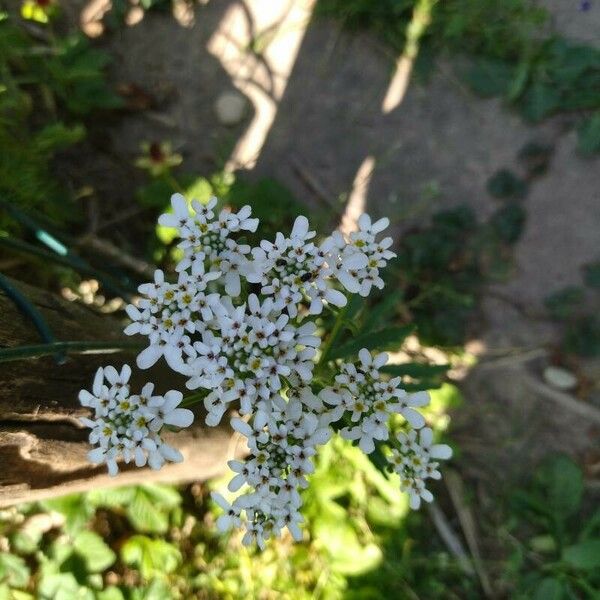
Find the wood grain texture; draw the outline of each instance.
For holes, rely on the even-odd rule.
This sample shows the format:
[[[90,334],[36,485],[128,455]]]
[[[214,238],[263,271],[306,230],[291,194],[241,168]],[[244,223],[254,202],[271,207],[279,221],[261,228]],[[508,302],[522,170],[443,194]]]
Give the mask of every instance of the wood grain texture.
[[[202,411],[196,411],[195,425],[179,434],[167,434],[166,438],[184,454],[184,463],[166,466],[158,472],[123,465],[122,472],[117,478],[109,478],[104,467],[90,465],[85,458],[88,450],[87,431],[78,423],[78,418],[88,413],[78,404],[77,395],[82,386],[90,388],[94,373],[99,366],[110,364],[117,366],[127,362],[133,365],[136,359],[132,353],[121,352],[112,354],[69,355],[66,364],[57,365],[52,357],[20,360],[0,364],[0,506],[100,487],[155,481],[189,481],[206,479],[223,471],[227,460],[237,453],[229,428],[206,428]],[[48,292],[17,282],[13,282],[41,312],[58,340],[112,340],[125,339],[120,322],[110,316],[100,315],[83,305],[66,301]],[[0,291],[0,347],[40,343],[39,336],[31,323],[5,294]],[[183,380],[164,366],[139,373],[135,368],[132,378],[133,389],[149,381],[156,382],[159,393],[171,389],[184,389]]]

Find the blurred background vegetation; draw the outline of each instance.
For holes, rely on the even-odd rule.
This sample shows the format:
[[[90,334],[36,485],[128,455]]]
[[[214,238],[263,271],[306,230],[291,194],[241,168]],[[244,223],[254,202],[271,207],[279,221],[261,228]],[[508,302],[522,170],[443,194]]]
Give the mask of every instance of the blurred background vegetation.
[[[529,475],[494,497],[477,527],[485,533],[484,549],[477,542],[468,505],[475,488],[464,489],[459,474],[451,471],[434,507],[411,515],[395,480],[382,473],[352,446],[336,439],[324,448],[305,498],[307,525],[305,542],[294,546],[288,538],[270,544],[263,554],[243,548],[237,536],[218,536],[209,491],[224,486],[220,480],[183,487],[156,485],[102,490],[0,510],[0,600],[283,598],[417,599],[503,597],[530,599],[600,598],[600,511],[585,487],[582,467],[566,456],[546,457]],[[57,0],[25,0],[0,11],[0,241],[2,272],[123,318],[122,306],[155,265],[171,270],[175,261],[172,232],[154,225],[174,190],[203,201],[215,193],[224,205],[250,204],[271,236],[305,212],[320,232],[336,225],[343,211],[342,197],[310,210],[280,179],[249,177],[226,166],[233,143],[227,136],[214,142],[210,170],[199,173],[169,140],[141,138],[138,156],[127,165],[113,154],[104,129],[154,105],[155,100],[135,84],[116,83],[111,75],[116,57],[102,39],[91,39],[71,19],[72,6]],[[600,151],[600,50],[592,45],[572,42],[551,30],[548,12],[531,0],[318,0],[313,19],[331,20],[356,35],[371,35],[391,57],[408,56],[414,60],[413,78],[427,83],[434,61],[451,61],[460,86],[481,98],[496,98],[530,124],[559,114],[576,134],[579,155],[591,158]],[[552,148],[531,142],[518,149],[519,172],[503,167],[488,176],[487,193],[497,200],[497,208],[483,219],[467,203],[440,210],[402,233],[384,294],[372,300],[373,310],[351,306],[354,327],[346,332],[348,345],[359,335],[394,335],[388,349],[402,347],[411,364],[396,369],[414,389],[432,389],[433,402],[427,420],[442,437],[465,402],[451,375],[475,362],[465,347],[476,323],[483,290],[494,282],[505,281],[514,270],[514,250],[527,221],[523,200],[549,167]],[[600,319],[589,300],[600,288],[600,262],[587,264],[582,286],[569,286],[549,294],[544,304],[550,319],[562,324],[562,338],[554,350],[560,357],[597,357],[600,353]],[[118,36],[134,8],[171,20],[169,0],[114,1],[102,19],[108,35]],[[111,199],[101,186],[113,168],[128,185],[121,197]],[[254,38],[247,52],[259,55],[268,33]],[[569,10],[586,12],[600,7],[564,0]],[[440,193],[434,181],[423,193],[425,202]],[[461,446],[454,445],[459,463]]]

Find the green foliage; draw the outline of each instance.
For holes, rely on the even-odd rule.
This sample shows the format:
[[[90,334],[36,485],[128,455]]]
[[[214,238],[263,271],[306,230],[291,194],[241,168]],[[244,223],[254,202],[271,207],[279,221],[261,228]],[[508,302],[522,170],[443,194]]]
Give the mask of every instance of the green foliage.
[[[85,135],[85,128],[79,120],[93,111],[111,109],[121,105],[121,99],[107,87],[104,71],[110,59],[106,53],[92,47],[82,33],[50,38],[48,42],[42,42],[21,26],[18,18],[3,13],[0,17],[0,72],[2,76],[0,91],[0,193],[4,200],[64,223],[73,220],[74,207],[70,196],[53,171],[53,160],[58,153],[80,142]],[[18,233],[18,226],[4,214],[0,217],[0,229]]]
[[[596,111],[592,116],[581,121],[579,128],[579,148],[583,155],[600,151],[600,120],[597,112],[600,107],[600,49],[570,42],[558,37],[546,37],[543,27],[548,17],[547,12],[531,0],[446,0],[432,3],[416,0],[371,2],[367,0],[321,0],[317,6],[317,14],[336,17],[351,29],[367,29],[397,53],[409,51],[411,29],[422,16],[423,7],[427,6],[429,26],[424,37],[425,46],[422,50],[426,58],[441,51],[449,51],[469,57],[468,64],[462,71],[463,80],[475,93],[484,97],[501,96],[518,110],[526,120],[537,122],[557,112]]]
[[[600,290],[600,261],[595,261],[597,262],[590,263],[584,266],[584,279],[587,286],[595,290]]]
[[[453,346],[460,345],[465,340],[467,324],[476,310],[478,299],[483,283],[491,279],[500,279],[505,277],[511,266],[511,246],[521,234],[525,217],[523,209],[515,203],[509,203],[499,208],[487,223],[479,223],[472,209],[462,206],[435,214],[430,225],[410,232],[403,237],[396,261],[392,263],[393,272],[390,279],[398,278],[401,282],[402,302],[397,302],[396,311],[403,312],[403,319],[410,317],[410,322],[416,325],[419,338],[423,343],[431,345]]]
[[[580,305],[584,298],[584,291],[581,287],[573,286],[568,286],[557,291],[547,297],[544,301],[545,307],[553,318],[560,319],[566,319],[572,316]]]
[[[588,598],[591,590],[599,589],[600,583],[600,511],[584,519],[582,514],[583,478],[580,468],[570,459],[564,456],[558,456],[545,462],[536,473],[529,488],[516,492],[513,497],[513,510],[517,525],[525,524],[530,538],[524,545],[513,537],[518,568],[518,576],[515,582],[515,598],[554,598],[558,600],[583,597]],[[522,551],[528,546],[529,552]]]
[[[372,351],[395,350],[399,350],[406,337],[414,331],[414,325],[396,327],[392,326],[375,331],[370,331],[357,336],[343,344],[333,348],[329,355],[329,358],[345,358],[356,355],[360,349],[366,348]]]
[[[420,528],[418,517],[409,514],[406,497],[400,493],[397,477],[381,473],[359,449],[336,437],[318,457],[311,487],[304,492],[307,520],[305,541],[292,545],[290,539],[274,540],[263,553],[242,547],[238,534],[219,536],[214,524],[218,512],[207,499],[207,488],[194,497],[189,490],[160,485],[102,489],[36,504],[29,504],[0,513],[0,539],[10,550],[0,554],[0,596],[18,600],[73,600],[185,600],[193,598],[215,598],[251,600],[265,594],[297,600],[309,600],[315,597],[340,599],[349,593],[384,600],[399,586],[397,576],[376,581],[368,575],[381,567],[399,572],[403,589],[419,594],[430,589],[434,579],[441,590],[445,584],[446,572],[435,574],[425,582],[419,575],[430,545]],[[13,543],[17,533],[30,529],[37,522],[41,527],[34,552],[23,557]],[[169,526],[166,532],[151,531],[155,520],[146,521],[147,506],[140,506],[139,497],[149,499]],[[452,564],[452,560],[436,541],[434,547],[439,563]],[[458,594],[470,584],[454,577],[449,583]],[[400,554],[391,545],[401,543],[405,550]]]
[[[502,169],[495,173],[488,181],[487,186],[488,192],[494,197],[503,199],[508,198],[520,199],[527,194],[527,183],[515,175],[510,170]]]
[[[587,289],[577,286],[568,286],[559,290],[548,296],[545,300],[545,306],[552,317],[565,322],[565,330],[561,345],[563,351],[581,356],[590,357],[600,356],[600,318],[595,312],[590,312],[586,305],[586,298],[588,294],[592,295],[597,294],[600,277],[598,263],[594,262],[583,267],[584,279]]]

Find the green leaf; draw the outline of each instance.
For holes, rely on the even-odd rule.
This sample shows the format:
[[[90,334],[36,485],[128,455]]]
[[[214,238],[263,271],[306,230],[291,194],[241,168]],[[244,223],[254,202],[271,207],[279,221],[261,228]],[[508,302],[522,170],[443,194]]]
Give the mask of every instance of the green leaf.
[[[509,169],[500,169],[487,181],[487,189],[490,194],[496,198],[523,198],[527,192],[527,186],[526,182],[515,175]]]
[[[580,468],[569,458],[565,456],[560,456],[541,466],[536,475],[536,482],[540,489],[540,497],[544,499],[545,509],[559,521],[563,521],[578,511],[583,493],[583,476]]]
[[[499,96],[507,94],[509,90],[514,77],[514,67],[505,62],[487,59],[481,59],[474,64],[466,73],[464,76],[466,82],[476,94],[485,97]]]
[[[57,573],[45,575],[42,577],[38,586],[38,600],[94,600],[94,593],[89,589],[79,585],[75,577],[72,573]]]
[[[401,302],[405,293],[402,290],[398,291],[390,291],[386,289],[386,295],[376,304],[371,308],[367,310],[361,329],[364,333],[372,330],[386,322],[390,321]],[[355,295],[352,298],[361,296]]]
[[[584,297],[584,290],[576,286],[568,286],[550,295],[544,300],[544,304],[552,317],[556,319],[566,319],[572,316],[577,307],[580,305]]]
[[[543,84],[535,81],[525,92],[520,101],[521,112],[526,119],[537,122],[548,116],[560,108],[561,102],[560,94],[556,88],[550,84]]]
[[[582,122],[577,131],[578,135],[578,148],[581,153],[585,155],[591,155],[600,151],[600,111]]]
[[[30,575],[30,571],[24,559],[18,556],[4,552],[3,551],[0,555],[0,582],[4,582],[13,587],[26,587],[28,583]]]
[[[136,488],[132,486],[123,486],[125,487],[111,488],[100,488],[89,491],[86,495],[87,502],[94,507],[105,507],[114,508],[127,506],[134,498],[136,493]]]
[[[533,600],[560,600],[565,597],[564,594],[565,591],[564,584],[560,581],[554,578],[549,577],[542,580],[538,587],[537,586]]]
[[[168,530],[168,511],[176,506],[181,502],[181,498],[178,492],[167,486],[151,485],[144,485],[137,488],[131,503],[127,506],[126,513],[130,521],[136,530],[141,532],[164,533]]]
[[[415,329],[414,325],[401,326],[389,327],[375,332],[357,336],[348,342],[332,349],[328,358],[343,358],[356,355],[362,348],[366,348],[371,351],[378,350],[398,350],[404,341]]]
[[[575,569],[588,571],[600,569],[600,539],[591,539],[568,547],[563,550],[562,560]]]
[[[144,492],[138,490],[133,500],[126,510],[127,517],[136,531],[144,532],[165,533],[168,528],[168,515],[160,510]]]
[[[73,545],[76,551],[84,560],[86,564],[87,571],[91,573],[98,573],[103,571],[112,565],[116,561],[116,556],[112,549],[109,547],[97,533],[90,531],[82,531],[74,538]]]
[[[407,376],[418,379],[436,377],[445,374],[450,368],[449,364],[438,365],[417,363],[413,362],[414,363],[393,364],[389,364],[381,368],[380,370],[393,376]]]
[[[84,495],[78,494],[72,494],[62,497],[43,501],[39,504],[47,511],[55,511],[64,515],[65,519],[65,531],[70,535],[74,535],[85,527],[86,523],[95,510],[87,503]]]
[[[565,351],[573,353],[581,356],[592,357],[600,356],[600,317],[596,315],[583,317],[570,325],[566,333],[563,344]]]
[[[490,226],[499,239],[506,243],[513,244],[520,238],[526,219],[526,213],[523,207],[515,202],[511,202],[494,213],[490,220]]]
[[[173,545],[161,539],[154,540],[142,535],[136,535],[129,538],[121,548],[121,558],[125,564],[137,568],[140,572],[143,578],[147,579],[155,575],[161,575],[173,572],[179,565],[182,559],[180,551]]]
[[[596,261],[598,262],[590,263],[584,266],[584,278],[585,284],[589,287],[593,289],[600,290],[600,261]]]
[[[191,200],[196,200],[203,204],[207,204],[213,194],[213,190],[210,182],[205,177],[199,177],[186,187],[185,192],[185,196]]]
[[[125,597],[120,589],[114,586],[110,586],[105,589],[96,593],[97,600],[125,600]]]

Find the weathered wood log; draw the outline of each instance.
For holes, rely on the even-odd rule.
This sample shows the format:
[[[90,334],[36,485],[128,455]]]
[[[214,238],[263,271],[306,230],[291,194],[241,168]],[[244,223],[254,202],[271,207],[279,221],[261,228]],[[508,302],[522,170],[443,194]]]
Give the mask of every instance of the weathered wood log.
[[[112,354],[88,354],[68,355],[66,363],[59,366],[51,356],[0,363],[0,506],[39,499],[98,487],[154,481],[190,481],[207,479],[223,471],[227,460],[235,453],[229,428],[206,428],[201,410],[196,411],[195,425],[179,434],[167,434],[168,441],[180,449],[186,459],[183,463],[164,467],[158,472],[124,466],[117,478],[108,477],[105,467],[92,465],[85,460],[88,449],[87,432],[77,420],[88,412],[78,404],[77,395],[82,387],[90,387],[94,373],[99,366],[110,364],[117,366],[127,362],[133,365],[135,360],[132,351]],[[42,314],[58,340],[123,340],[122,325],[113,317],[101,315],[80,303],[66,301],[51,293],[17,282],[13,282]],[[30,321],[6,294],[0,291],[0,348],[40,343],[39,335]],[[182,380],[164,367],[140,373],[134,369],[132,388],[153,380],[161,393],[169,389],[184,389]]]

